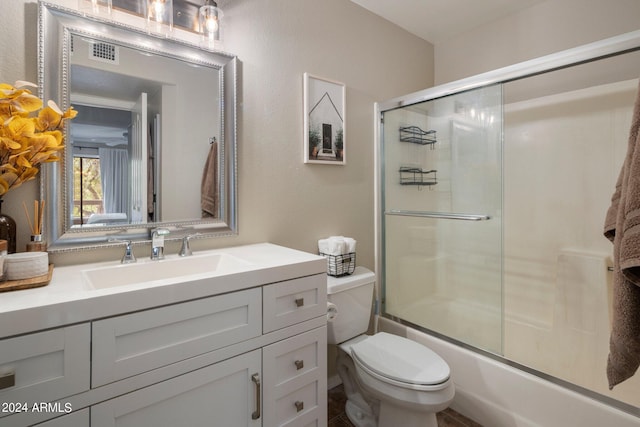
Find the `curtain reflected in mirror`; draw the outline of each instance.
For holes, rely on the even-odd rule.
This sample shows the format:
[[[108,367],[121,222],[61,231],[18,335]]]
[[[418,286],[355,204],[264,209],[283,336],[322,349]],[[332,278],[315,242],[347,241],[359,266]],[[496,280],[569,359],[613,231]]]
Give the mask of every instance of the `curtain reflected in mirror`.
[[[129,157],[126,149],[105,147],[100,147],[98,151],[100,164],[101,183],[103,190],[103,220],[111,222],[116,222],[127,221],[127,213],[129,210],[129,187],[128,183]],[[93,216],[100,214],[96,213],[89,217],[87,223],[93,223],[100,221]]]

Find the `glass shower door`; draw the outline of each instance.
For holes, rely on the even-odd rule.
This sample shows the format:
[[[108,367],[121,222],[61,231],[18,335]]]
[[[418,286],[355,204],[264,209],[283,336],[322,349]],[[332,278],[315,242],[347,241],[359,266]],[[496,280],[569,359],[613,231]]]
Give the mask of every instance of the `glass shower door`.
[[[499,84],[385,111],[383,115],[381,152],[383,165],[381,178],[383,270],[381,275],[383,292],[383,310],[386,315],[492,352],[502,353],[502,92]]]

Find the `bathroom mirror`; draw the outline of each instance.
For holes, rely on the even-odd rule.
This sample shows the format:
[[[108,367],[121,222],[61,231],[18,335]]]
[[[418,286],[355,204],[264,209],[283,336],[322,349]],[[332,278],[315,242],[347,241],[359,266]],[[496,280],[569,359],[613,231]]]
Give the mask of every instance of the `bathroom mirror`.
[[[236,232],[236,57],[230,54],[203,50],[194,44],[147,34],[142,27],[82,16],[76,11],[45,3],[39,3],[38,58],[40,95],[45,100],[54,99],[63,110],[72,105],[80,114],[67,125],[65,146],[60,162],[44,165],[41,174],[41,195],[48,205],[45,227],[50,251],[79,247],[107,245],[115,239],[149,240],[149,229],[160,227],[171,229],[170,239],[190,234],[205,236],[229,235]]]

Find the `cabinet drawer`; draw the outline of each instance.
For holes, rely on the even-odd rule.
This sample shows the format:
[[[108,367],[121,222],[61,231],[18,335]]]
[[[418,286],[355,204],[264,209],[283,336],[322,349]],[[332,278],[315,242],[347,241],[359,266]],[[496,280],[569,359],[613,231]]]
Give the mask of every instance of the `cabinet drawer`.
[[[270,332],[279,329],[319,316],[326,314],[326,303],[327,299],[326,290],[327,278],[326,274],[315,275],[265,286],[263,292],[264,319],[263,328],[264,333]]]
[[[27,403],[30,408],[33,403],[47,402],[66,397],[89,389],[90,337],[90,325],[86,323],[7,339],[0,341],[0,375],[3,379],[3,387],[0,391],[0,402],[16,402]],[[0,413],[0,417],[10,415],[10,413]]]
[[[265,389],[270,391],[264,397],[265,426],[286,425],[305,426],[318,421],[318,425],[326,425],[326,326],[318,328],[267,346],[263,347],[263,373]]]
[[[320,379],[304,385],[288,394],[283,396],[276,400],[275,405],[275,418],[274,422],[267,421],[265,413],[265,423],[270,426],[293,427],[301,427],[315,424],[322,426],[327,424],[326,380],[322,388]]]
[[[261,335],[261,288],[247,290],[106,319],[93,322],[92,343],[93,362],[92,367],[92,386],[96,387],[173,363]]]
[[[265,383],[272,387],[281,387],[290,381],[302,376],[315,373],[319,370],[323,370],[326,365],[326,327],[322,327],[267,346],[263,349],[265,373]]]

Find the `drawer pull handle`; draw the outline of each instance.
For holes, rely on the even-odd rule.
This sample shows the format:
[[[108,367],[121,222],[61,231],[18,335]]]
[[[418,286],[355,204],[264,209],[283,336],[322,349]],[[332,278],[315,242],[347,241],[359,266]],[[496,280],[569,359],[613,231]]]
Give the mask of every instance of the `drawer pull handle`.
[[[12,387],[15,385],[15,372],[9,372],[11,373],[1,375],[0,378],[0,390]]]
[[[258,373],[254,373],[251,377],[252,382],[254,382],[256,386],[256,399],[257,409],[252,414],[252,419],[255,420],[260,418],[261,414],[261,385],[260,378]]]
[[[304,402],[302,401],[296,401],[294,404],[296,408],[297,412],[299,412],[303,410],[304,408]]]
[[[295,301],[296,307],[300,307],[304,306],[304,298],[296,298]]]
[[[296,360],[294,363],[296,367],[297,370],[304,368],[304,361],[302,360]]]

